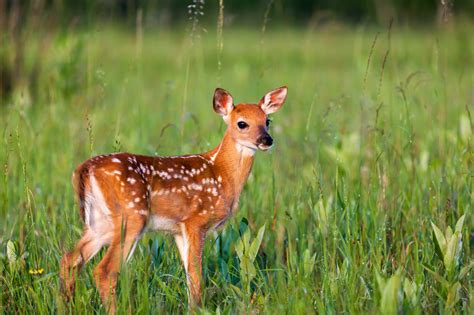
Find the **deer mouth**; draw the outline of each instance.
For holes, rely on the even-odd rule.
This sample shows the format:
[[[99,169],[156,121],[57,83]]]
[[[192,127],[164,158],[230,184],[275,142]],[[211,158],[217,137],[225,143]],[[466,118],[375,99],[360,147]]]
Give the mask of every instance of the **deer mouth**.
[[[268,151],[273,145],[260,144],[257,146],[259,150],[264,151]]]
[[[271,136],[267,133],[265,132],[257,141],[257,146],[259,150],[265,151],[269,150],[272,146],[273,144],[273,140]]]

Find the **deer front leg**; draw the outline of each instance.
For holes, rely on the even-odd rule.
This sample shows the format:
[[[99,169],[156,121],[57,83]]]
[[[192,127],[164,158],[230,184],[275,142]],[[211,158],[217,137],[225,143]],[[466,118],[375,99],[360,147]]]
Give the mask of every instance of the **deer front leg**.
[[[188,303],[190,307],[201,305],[201,289],[202,267],[202,254],[205,236],[205,232],[201,228],[181,223],[180,228],[181,233],[174,234],[175,239],[186,273],[188,289]]]

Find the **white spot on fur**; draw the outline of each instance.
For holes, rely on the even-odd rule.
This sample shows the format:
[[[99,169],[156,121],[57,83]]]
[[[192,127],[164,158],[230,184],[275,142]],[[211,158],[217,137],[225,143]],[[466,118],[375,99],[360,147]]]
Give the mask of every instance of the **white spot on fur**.
[[[201,187],[203,186],[195,183],[191,183],[193,184],[188,185],[188,189],[196,190],[201,191],[202,191],[203,188]]]
[[[111,161],[115,163],[122,163],[120,162],[122,161],[117,158],[112,158]]]
[[[159,172],[156,172],[159,177],[163,179],[170,179],[172,178],[171,175],[170,175],[165,171],[161,171],[163,172],[157,171]]]
[[[146,210],[135,210],[134,212],[137,214],[144,215],[142,216],[146,216],[148,215],[148,211]]]

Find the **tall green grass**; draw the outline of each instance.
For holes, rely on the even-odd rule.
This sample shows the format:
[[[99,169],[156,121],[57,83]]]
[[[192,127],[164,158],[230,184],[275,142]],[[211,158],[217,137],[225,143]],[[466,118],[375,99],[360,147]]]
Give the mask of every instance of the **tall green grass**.
[[[54,35],[48,52],[42,54],[43,68],[38,98],[30,98],[27,87],[18,91],[0,111],[2,176],[0,190],[0,313],[105,312],[95,288],[91,271],[102,255],[93,258],[79,278],[74,302],[66,306],[59,292],[58,267],[61,255],[78,240],[82,227],[69,178],[76,165],[94,154],[117,151],[165,155],[205,151],[217,145],[226,127],[210,106],[213,92],[218,84],[230,91],[238,102],[257,102],[267,90],[286,84],[290,88],[287,103],[274,117],[271,129],[276,145],[270,153],[258,153],[254,168],[243,193],[237,215],[220,231],[209,233],[204,256],[205,283],[203,313],[381,313],[472,313],[474,309],[472,266],[473,128],[474,45],[472,24],[455,24],[444,30],[415,29],[393,26],[388,37],[388,30],[363,27],[348,28],[338,25],[301,29],[266,26],[265,31],[240,28],[209,29],[190,40],[185,29],[146,29],[136,33],[109,26]],[[149,234],[144,237],[130,263],[121,270],[118,295],[118,313],[187,312],[186,278],[171,237],[161,234]],[[442,231],[454,226],[463,214],[466,220],[457,236],[462,242],[454,254],[454,267],[447,268],[434,233],[433,223]],[[255,254],[241,249],[254,241],[259,251]],[[27,45],[36,46],[42,38],[31,38]],[[260,243],[256,233],[265,225]]]

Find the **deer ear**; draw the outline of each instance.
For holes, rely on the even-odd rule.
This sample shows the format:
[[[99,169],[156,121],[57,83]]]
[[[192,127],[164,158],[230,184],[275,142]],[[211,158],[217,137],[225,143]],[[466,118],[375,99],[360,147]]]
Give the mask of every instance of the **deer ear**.
[[[230,93],[225,90],[221,88],[217,88],[215,91],[213,99],[213,107],[215,112],[220,115],[224,117],[224,120],[230,113],[232,111],[234,107],[233,103],[233,99]]]
[[[279,110],[285,102],[287,94],[287,88],[288,87],[285,86],[278,88],[271,91],[266,94],[265,95],[260,101],[258,105],[265,113],[266,115],[271,114]]]

